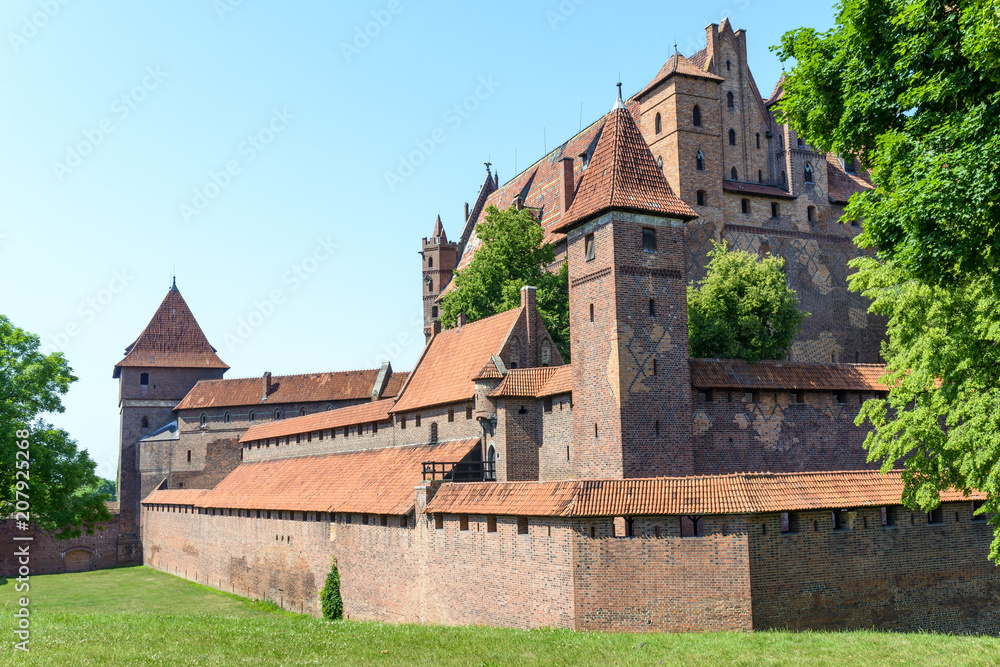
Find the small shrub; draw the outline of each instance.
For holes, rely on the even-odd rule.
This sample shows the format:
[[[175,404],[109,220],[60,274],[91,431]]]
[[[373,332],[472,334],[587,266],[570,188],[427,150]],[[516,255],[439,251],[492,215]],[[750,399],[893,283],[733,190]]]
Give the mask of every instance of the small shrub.
[[[343,614],[343,603],[340,592],[340,580],[336,557],[333,556],[331,570],[326,579],[325,585],[320,594],[320,600],[322,613],[325,618],[332,620],[337,620],[342,618]]]

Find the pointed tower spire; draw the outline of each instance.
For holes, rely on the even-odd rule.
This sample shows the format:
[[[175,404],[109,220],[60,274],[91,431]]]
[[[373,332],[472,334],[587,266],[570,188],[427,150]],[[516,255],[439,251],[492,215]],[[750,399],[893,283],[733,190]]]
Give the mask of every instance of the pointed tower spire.
[[[441,242],[447,242],[445,231],[441,219],[439,214],[436,220],[432,236],[436,237],[440,237]]]
[[[616,83],[617,89],[617,99],[612,111],[625,108],[622,97],[622,91],[621,89],[622,85],[620,81]]]
[[[176,276],[174,275],[172,279],[172,284],[170,290],[170,291],[174,292],[178,292],[179,291],[177,287],[176,280]]]

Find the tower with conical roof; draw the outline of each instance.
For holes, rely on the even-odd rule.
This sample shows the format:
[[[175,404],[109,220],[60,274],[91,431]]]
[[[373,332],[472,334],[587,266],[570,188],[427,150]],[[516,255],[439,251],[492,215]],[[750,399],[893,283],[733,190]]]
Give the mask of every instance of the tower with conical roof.
[[[565,214],[555,231],[566,233],[570,289],[570,327],[573,375],[573,437],[575,473],[578,478],[626,478],[689,474],[692,470],[691,429],[691,399],[686,294],[686,250],[683,224],[697,215],[673,193],[628,109],[622,102],[620,98],[605,120],[605,126],[589,164],[577,182],[562,184]],[[574,170],[565,169],[563,179],[573,179]]]
[[[437,299],[450,281],[458,261],[458,243],[449,242],[439,214],[436,220],[432,235],[422,239],[422,259],[424,326],[425,339],[429,340],[433,332],[434,322],[439,320],[439,306]]]
[[[216,354],[179,291],[175,281],[152,318],[136,340],[126,348],[124,358],[115,364],[113,378],[119,379],[120,439],[120,454],[118,478],[118,499],[120,515],[119,563],[138,562],[142,560],[139,520],[140,501],[162,481],[154,478],[144,479],[140,469],[139,441],[174,420],[173,409],[200,379],[221,379],[228,367]]]

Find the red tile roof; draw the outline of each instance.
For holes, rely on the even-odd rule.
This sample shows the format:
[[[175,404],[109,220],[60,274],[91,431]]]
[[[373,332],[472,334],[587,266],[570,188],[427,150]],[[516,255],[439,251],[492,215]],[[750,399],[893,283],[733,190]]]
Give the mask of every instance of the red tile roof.
[[[259,424],[251,427],[239,438],[241,443],[307,433],[353,425],[388,421],[393,400],[383,399],[352,406],[286,419]]]
[[[203,489],[156,489],[149,494],[142,502],[146,504],[193,505],[209,490]]]
[[[491,357],[490,359],[473,379],[476,380],[499,380],[503,379],[504,375],[499,369],[496,362],[497,358]]]
[[[116,363],[113,378],[119,378],[121,367],[200,368],[210,368],[225,369],[229,368],[216,354],[179,291],[174,287],[168,293],[141,334],[125,351],[125,358]]]
[[[771,95],[765,102],[765,107],[770,107],[782,99],[784,95],[784,89],[783,87],[785,79],[785,74],[783,73],[777,82]]]
[[[903,487],[900,470],[883,475],[876,471],[845,471],[769,474],[742,474],[702,477],[546,482],[480,483],[443,484],[425,509],[426,513],[493,514],[573,517],[604,516],[733,514],[849,508],[900,504]],[[967,498],[959,491],[941,493],[942,501],[959,501]],[[973,493],[969,499],[985,499],[985,494]]]
[[[332,512],[359,512],[400,515],[408,513],[414,506],[415,493],[414,488],[422,479],[422,463],[426,461],[460,462],[479,443],[478,438],[446,442],[254,462],[241,464],[215,487],[195,502],[196,506],[217,508]]]
[[[266,400],[262,400],[263,388],[263,379],[259,377],[199,381],[175,408],[179,410],[235,406],[249,406],[370,399],[380,369],[361,370],[278,376],[272,376],[271,389]],[[395,397],[410,373],[392,373],[382,397]]]
[[[719,359],[690,359],[691,383],[693,387],[715,388],[790,389],[874,391],[888,391],[888,387],[879,380],[886,372],[886,366],[879,364],[822,364],[795,362],[764,361],[751,364],[741,360]]]
[[[584,171],[569,211],[551,231],[564,232],[578,224],[612,209],[677,217],[687,220],[698,216],[672,192],[630,113],[624,108],[616,108],[608,114],[606,123],[588,168]]]
[[[869,174],[865,172],[851,174],[846,172],[838,156],[833,153],[828,153],[826,157],[828,181],[828,195],[834,203],[846,204],[852,194],[873,188]]]
[[[467,324],[460,328],[447,329],[435,335],[429,343],[392,411],[399,412],[471,399],[475,393],[474,380],[490,357],[500,353],[523,309],[516,308],[505,312]]]
[[[771,198],[789,199],[793,201],[796,197],[780,187],[762,184],[723,180],[723,190],[727,192],[739,193],[752,195],[765,196]]]
[[[568,365],[559,366],[510,370],[502,382],[491,392],[490,397],[543,397],[572,391],[572,368]]]
[[[701,66],[693,60],[685,57],[679,53],[675,52],[662,67],[652,81],[634,97],[639,97],[650,91],[670,77],[679,75],[721,82],[723,78],[705,70],[702,62]],[[704,52],[700,52],[696,56],[701,55],[701,59],[705,60]]]

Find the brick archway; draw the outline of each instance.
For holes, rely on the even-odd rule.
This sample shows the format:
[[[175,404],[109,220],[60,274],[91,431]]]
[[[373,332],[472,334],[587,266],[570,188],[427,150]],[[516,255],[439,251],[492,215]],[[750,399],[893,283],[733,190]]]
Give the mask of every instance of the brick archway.
[[[74,549],[67,551],[64,555],[64,566],[66,572],[76,572],[87,571],[93,569],[93,555],[91,551],[84,549]]]

